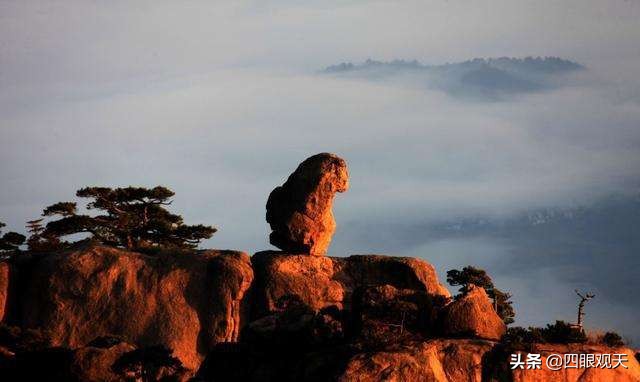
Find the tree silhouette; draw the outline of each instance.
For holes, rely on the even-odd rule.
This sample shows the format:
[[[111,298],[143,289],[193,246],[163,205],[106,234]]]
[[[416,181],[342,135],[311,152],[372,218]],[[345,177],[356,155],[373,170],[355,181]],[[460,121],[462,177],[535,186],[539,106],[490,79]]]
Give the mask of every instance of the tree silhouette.
[[[61,248],[61,241],[56,237],[50,234],[45,234],[45,228],[42,223],[44,219],[35,219],[37,220],[27,221],[26,227],[30,235],[27,241],[28,250],[34,252],[41,252],[52,251]]]
[[[549,343],[555,344],[584,343],[588,340],[583,330],[577,328],[572,324],[558,320],[555,323],[546,325],[546,327],[530,327],[526,329],[522,327],[510,327],[500,340],[509,350],[524,350],[529,352],[533,352],[532,344]]]
[[[621,336],[618,333],[614,332],[606,332],[602,337],[601,342],[602,340],[602,343],[610,347],[621,347],[625,345],[625,343]]]
[[[576,288],[575,293],[580,297],[580,301],[578,306],[578,310],[577,321],[576,325],[578,329],[583,330],[583,318],[585,314],[584,311],[584,306],[586,302],[594,298],[596,296],[593,294],[587,293],[583,295]]]
[[[511,294],[501,291],[495,287],[491,278],[487,275],[486,271],[472,266],[467,266],[460,270],[455,269],[447,271],[447,282],[453,286],[461,286],[459,292],[463,295],[467,293],[469,284],[484,288],[488,296],[494,300],[494,307],[497,313],[506,324],[514,323],[515,311],[510,300]]]
[[[40,221],[33,221],[35,231],[31,234],[34,241],[45,238],[50,244],[57,240],[60,245],[64,245],[60,239],[64,236],[83,233],[89,234],[91,238],[105,244],[135,250],[155,248],[171,248],[194,249],[202,239],[210,238],[216,231],[214,227],[202,225],[185,225],[181,216],[170,213],[165,207],[173,203],[170,199],[175,193],[164,187],[158,186],[151,189],[138,187],[115,188],[99,187],[88,187],[77,190],[76,197],[92,199],[86,206],[87,210],[101,211],[98,215],[78,214],[76,202],[60,202],[44,208],[43,217],[58,217],[58,220],[49,221],[43,231],[38,228]]]
[[[0,223],[0,252],[4,253],[9,252],[13,252],[19,250],[20,245],[24,243],[26,238],[24,235],[14,232],[8,232],[2,235],[2,228],[7,225],[1,222]]]

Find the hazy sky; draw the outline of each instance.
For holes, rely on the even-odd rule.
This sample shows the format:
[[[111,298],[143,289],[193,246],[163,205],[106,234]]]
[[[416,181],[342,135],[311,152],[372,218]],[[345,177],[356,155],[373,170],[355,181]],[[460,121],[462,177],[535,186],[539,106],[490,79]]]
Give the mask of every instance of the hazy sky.
[[[4,183],[0,191],[0,219],[17,231],[51,202],[70,199],[77,188],[89,185],[166,185],[177,192],[173,210],[184,215],[188,223],[214,224],[221,230],[204,245],[253,251],[269,248],[264,206],[268,194],[306,157],[325,150],[344,156],[350,167],[352,189],[335,200],[338,231],[331,250],[334,255],[379,251],[423,257],[439,266],[442,277],[446,268],[474,263],[494,268],[496,278],[507,289],[518,291],[514,299],[531,318],[520,323],[552,321],[566,312],[573,314],[573,285],[565,285],[548,269],[533,269],[525,278],[498,266],[506,244],[485,238],[402,243],[407,231],[420,238],[425,222],[471,215],[509,216],[530,208],[581,205],[610,194],[635,194],[640,184],[640,0],[585,1],[323,1],[311,6],[309,1],[4,1],[0,1],[0,171]],[[441,92],[400,83],[342,79],[316,74],[325,66],[347,61],[415,59],[432,65],[480,57],[523,56],[559,56],[584,64],[588,70],[562,89],[496,102],[472,102],[455,99]],[[600,311],[612,309],[618,317],[615,327],[632,328],[629,311],[638,316],[639,306],[608,307],[603,300]],[[565,293],[552,304],[544,300],[545,291],[533,293],[529,286],[541,281]],[[384,244],[361,232],[381,226],[384,221]]]

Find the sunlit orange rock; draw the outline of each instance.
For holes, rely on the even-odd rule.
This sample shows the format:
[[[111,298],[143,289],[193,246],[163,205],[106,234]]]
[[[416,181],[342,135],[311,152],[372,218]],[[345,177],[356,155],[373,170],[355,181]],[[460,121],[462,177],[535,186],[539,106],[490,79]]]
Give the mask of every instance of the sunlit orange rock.
[[[288,253],[318,255],[324,255],[328,248],[336,226],[332,210],[332,206],[335,193],[347,191],[349,184],[347,166],[344,160],[333,154],[322,153],[313,156],[303,161],[282,186],[276,187],[269,196],[266,207],[266,219],[272,230],[270,237],[270,243]]]
[[[534,344],[534,352],[542,355],[543,365],[540,369],[512,369],[509,363],[511,352],[497,342],[478,339],[435,339],[400,341],[386,345],[380,344],[371,348],[352,347],[347,349],[339,346],[327,349],[314,349],[305,353],[303,349],[292,350],[273,347],[266,350],[258,350],[245,346],[233,346],[226,350],[219,349],[208,356],[198,374],[199,380],[208,381],[230,380],[265,381],[327,380],[345,382],[410,381],[449,382],[634,382],[640,381],[640,367],[631,349],[579,344],[564,345],[556,344]],[[569,369],[550,371],[544,364],[547,355],[552,353],[559,354],[600,354],[623,353],[628,355],[628,362],[614,369],[593,368]]]
[[[121,381],[121,377],[115,374],[111,368],[115,361],[124,354],[135,349],[135,347],[127,343],[123,342],[109,347],[102,347],[88,346],[79,348],[72,352],[70,367],[70,374],[74,376],[78,381],[101,381],[105,382],[116,381]]]
[[[316,311],[333,305],[341,309],[350,309],[353,291],[360,287],[389,285],[396,288],[423,291],[432,296],[450,297],[449,292],[439,281],[433,266],[424,261],[415,258],[374,255],[356,255],[348,257],[322,257],[302,255],[291,255],[280,252],[265,251],[257,253],[251,258],[255,274],[255,279],[251,296],[252,318],[257,319],[277,310],[279,300],[295,295],[304,304]]]
[[[482,382],[483,358],[494,346],[493,342],[477,340],[444,340],[440,339],[393,346],[379,351],[362,353],[351,358],[337,380],[343,382],[408,381],[461,382]]]
[[[20,288],[12,291],[16,293],[12,309],[6,312],[5,319],[12,324],[25,328],[39,328],[52,333],[52,345],[73,348],[81,347],[98,336],[115,335],[136,346],[165,345],[190,369],[197,368],[201,360],[215,343],[236,340],[240,329],[241,301],[253,278],[249,257],[242,252],[209,250],[201,253],[170,253],[154,256],[98,245],[88,245],[72,251],[37,255],[22,255],[15,259]]]
[[[512,372],[512,382],[609,382],[640,382],[640,366],[631,349],[625,347],[615,348],[600,345],[578,344],[534,344],[531,353],[542,355],[540,369],[515,368]],[[550,370],[547,364],[547,359],[552,353],[556,358],[559,354],[563,359],[565,354],[624,354],[627,361],[615,368],[597,367],[582,368],[572,367],[563,367],[558,370]],[[526,359],[526,353],[522,351],[522,360]]]
[[[495,347],[495,342],[480,340],[458,339],[436,339],[423,342],[392,346],[384,350],[359,354],[351,358],[338,380],[345,381],[373,382],[382,380],[393,381],[479,382],[484,381],[541,382],[640,382],[640,366],[629,348],[616,349],[603,346],[576,344],[565,345],[557,344],[535,344],[532,352],[543,355],[541,369],[518,368],[512,371],[509,362],[510,353]],[[567,354],[600,354],[625,353],[629,361],[615,369],[599,368],[565,368],[554,371],[546,368],[546,357],[551,353],[563,356]]]
[[[506,326],[502,320],[497,314],[492,305],[491,301],[483,288],[470,285],[466,294],[453,302],[446,307],[441,318],[442,328],[443,334],[447,336],[474,338],[480,338],[496,340],[500,339],[506,330]]]
[[[10,267],[9,263],[5,262],[0,262],[0,323],[4,318],[4,317],[8,301],[9,293],[9,287]]]

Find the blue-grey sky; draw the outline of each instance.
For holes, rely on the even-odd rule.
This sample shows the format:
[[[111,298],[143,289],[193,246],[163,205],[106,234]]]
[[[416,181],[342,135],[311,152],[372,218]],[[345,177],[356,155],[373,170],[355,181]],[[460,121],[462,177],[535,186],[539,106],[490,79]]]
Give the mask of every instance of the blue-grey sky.
[[[206,246],[254,251],[269,248],[264,206],[268,194],[306,157],[325,150],[344,156],[350,167],[352,188],[336,200],[337,233],[330,252],[334,255],[381,251],[392,254],[418,256],[436,264],[443,280],[446,269],[472,264],[485,266],[503,289],[513,290],[522,325],[574,318],[573,287],[610,291],[620,272],[630,277],[640,268],[633,243],[614,243],[625,248],[610,260],[621,267],[604,274],[586,271],[566,280],[566,261],[521,269],[507,266],[525,246],[520,239],[484,232],[448,237],[433,235],[431,226],[472,216],[503,220],[540,208],[588,206],[611,195],[637,196],[640,177],[640,2],[635,0],[497,1],[263,1],[24,1],[0,1],[0,174],[0,219],[21,232],[24,222],[37,216],[45,205],[70,198],[76,189],[88,185],[166,185],[177,192],[173,208],[190,223],[215,224],[220,230]],[[588,67],[556,88],[489,102],[458,98],[439,90],[422,86],[411,73],[382,81],[317,74],[323,67],[347,61],[414,59],[429,65],[499,56],[561,56]],[[619,300],[609,292],[591,303],[593,326],[611,326],[640,341],[634,322],[640,310],[637,303]],[[586,264],[574,254],[559,251],[575,270]],[[638,289],[638,284],[619,287]]]

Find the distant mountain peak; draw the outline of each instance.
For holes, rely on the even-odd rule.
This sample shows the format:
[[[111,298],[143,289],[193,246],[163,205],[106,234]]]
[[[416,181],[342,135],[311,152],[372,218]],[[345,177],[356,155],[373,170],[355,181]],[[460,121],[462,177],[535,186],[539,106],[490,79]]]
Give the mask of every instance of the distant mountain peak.
[[[380,61],[369,59],[361,63],[345,62],[327,67],[320,71],[321,74],[343,77],[352,77],[371,80],[390,79],[404,80],[400,76],[411,75],[411,85],[419,84],[427,88],[443,91],[457,97],[491,100],[499,100],[509,95],[537,92],[561,87],[565,84],[564,75],[586,69],[582,64],[558,57],[526,57],[522,58],[498,57],[496,58],[475,58],[466,61],[434,65],[424,64],[416,60],[406,60]]]
[[[433,65],[423,64],[416,60],[409,60],[397,59],[390,61],[382,61],[374,60],[370,58],[361,63],[345,62],[328,66],[321,71],[327,73],[335,73],[375,68],[399,68],[424,69],[445,68],[455,66],[489,66],[501,69],[518,66],[532,70],[551,72],[581,70],[586,68],[582,65],[573,61],[554,56],[535,57],[529,56],[523,58],[508,57],[475,58],[465,61]]]

